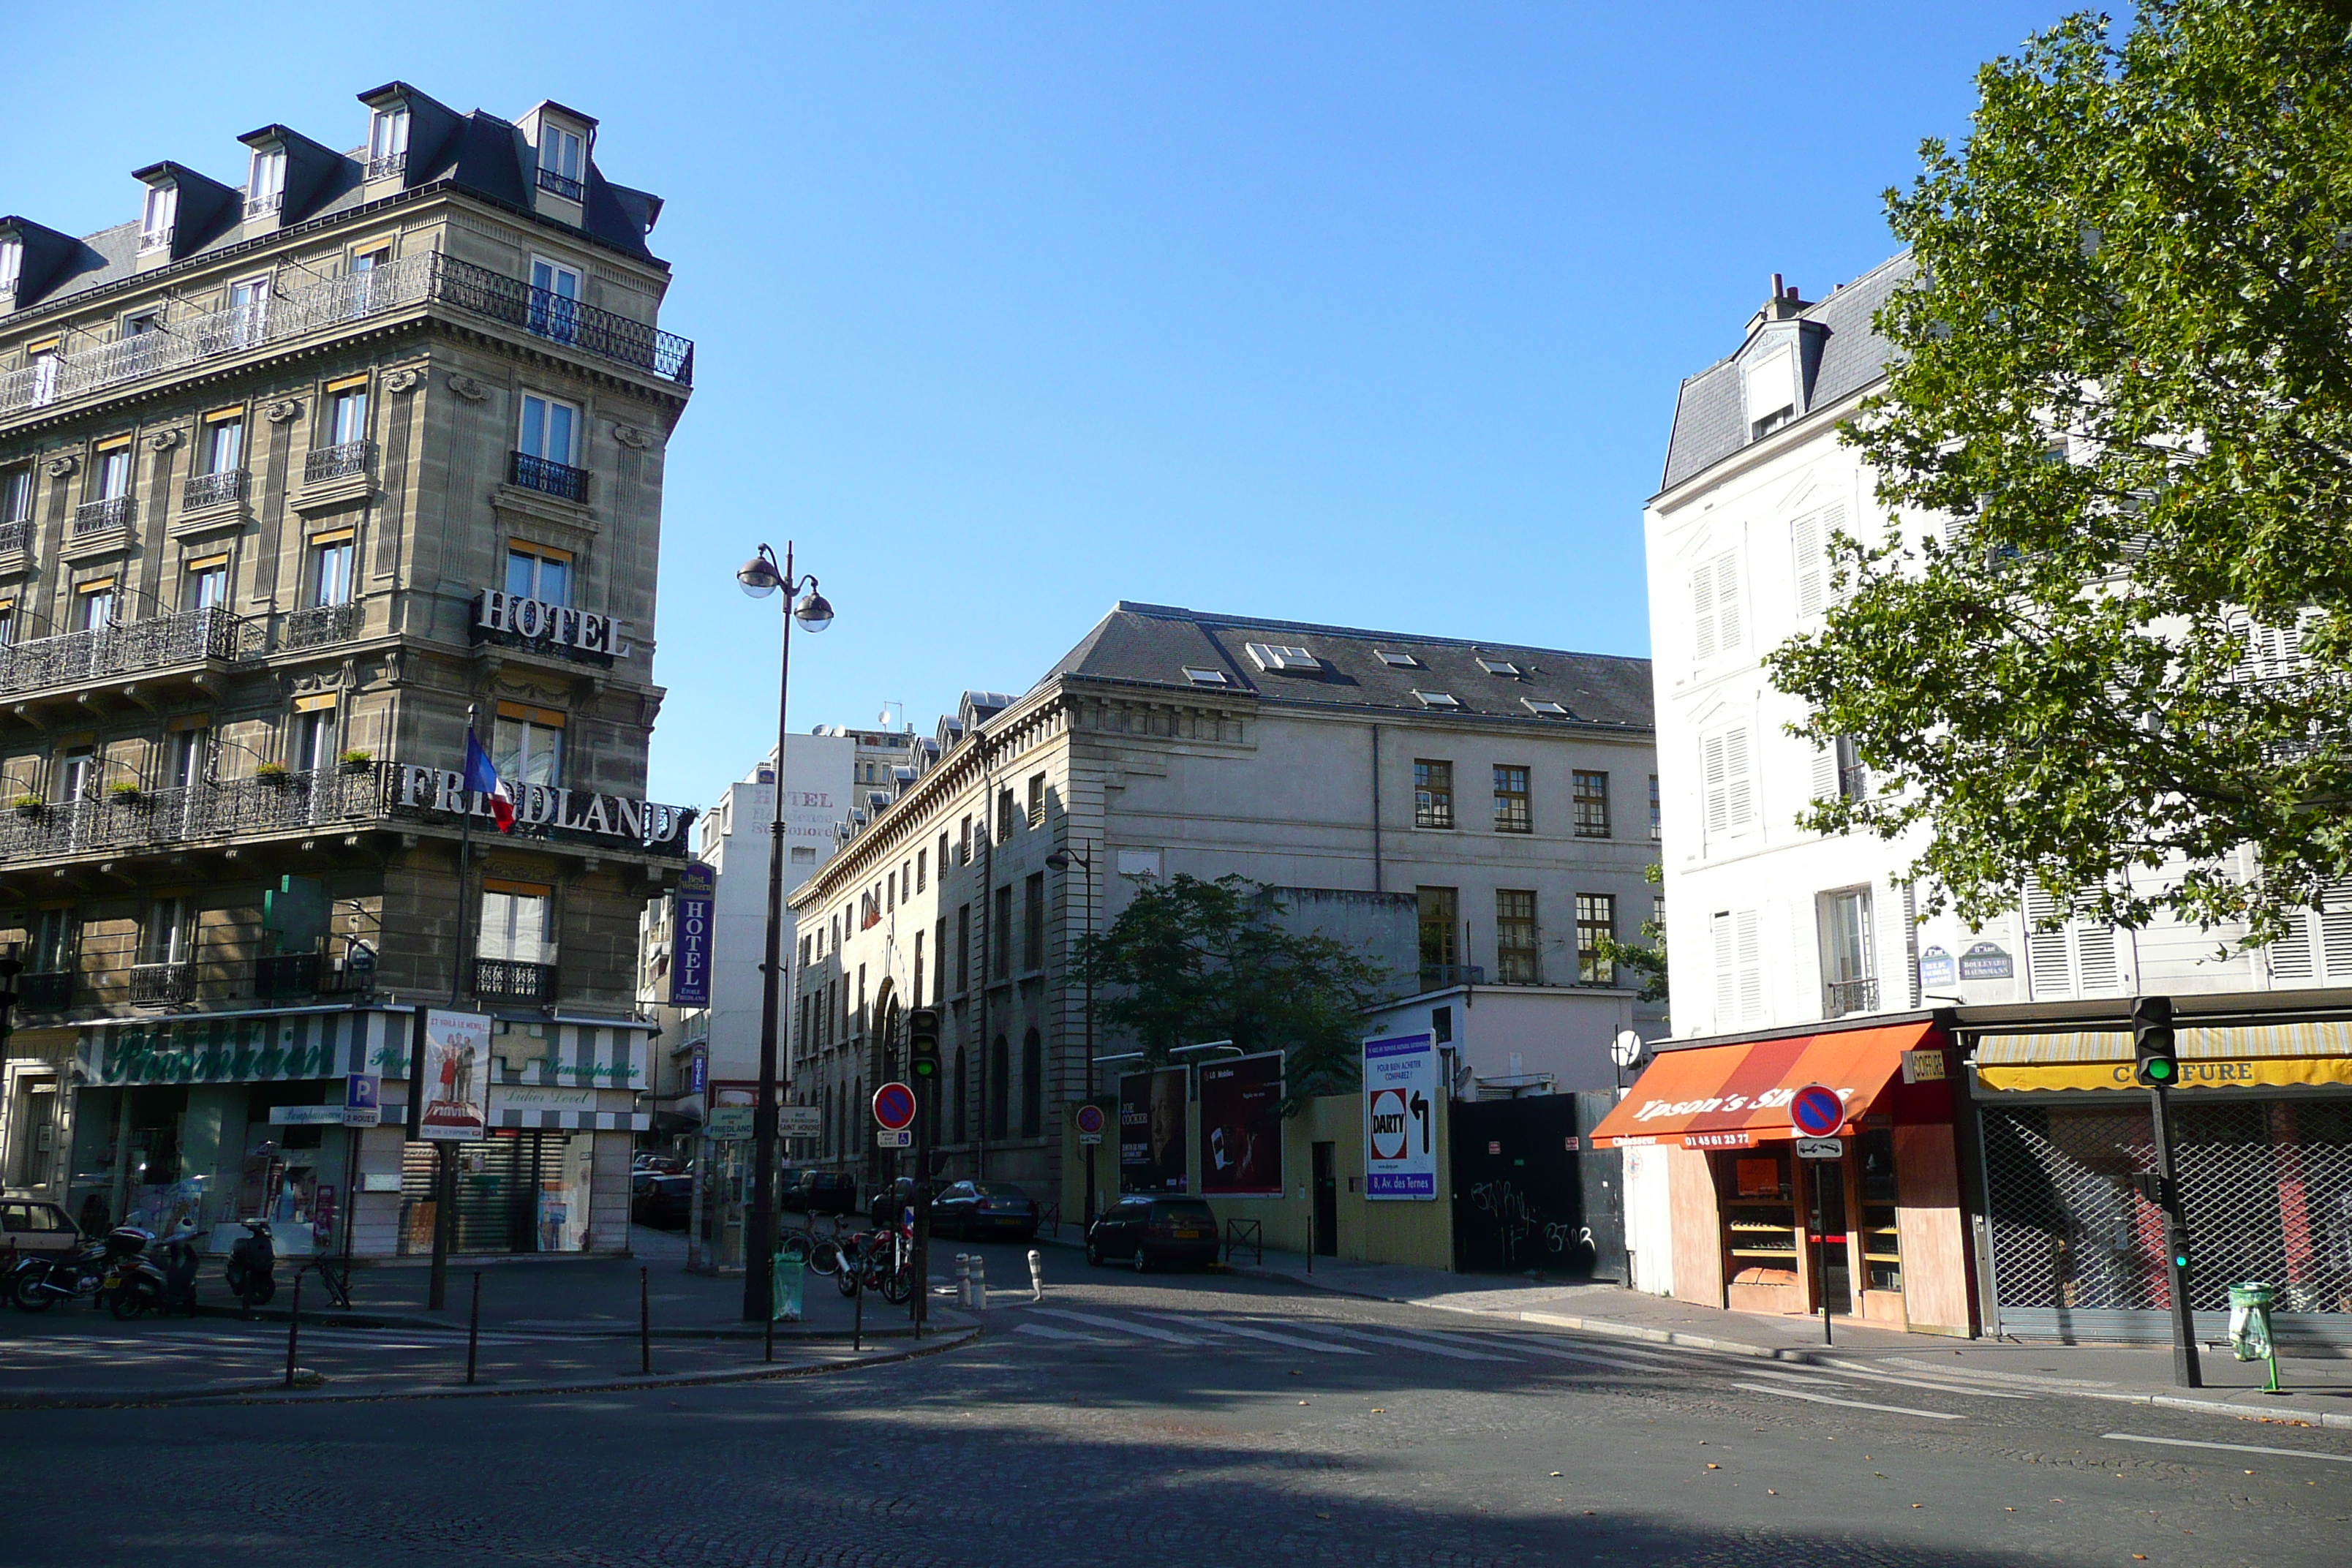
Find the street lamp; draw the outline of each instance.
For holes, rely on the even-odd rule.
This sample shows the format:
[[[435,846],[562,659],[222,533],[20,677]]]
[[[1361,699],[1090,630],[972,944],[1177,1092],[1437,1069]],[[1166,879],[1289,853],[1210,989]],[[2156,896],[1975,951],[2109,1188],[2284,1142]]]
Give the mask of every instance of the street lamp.
[[[1046,856],[1045,865],[1055,871],[1066,873],[1074,862],[1084,870],[1084,901],[1086,935],[1093,936],[1092,906],[1093,868],[1089,856],[1066,846]],[[1084,1014],[1085,1019],[1085,1045],[1087,1063],[1085,1098],[1091,1102],[1095,1094],[1094,1057],[1095,1043],[1093,965],[1090,960],[1086,965]],[[1086,1161],[1085,1223],[1091,1225],[1096,1204],[1096,1156],[1090,1149]]]
[[[772,1268],[776,1240],[775,1170],[778,1139],[779,1040],[784,845],[783,816],[791,630],[795,619],[810,633],[823,632],[833,621],[833,608],[817,590],[817,578],[795,575],[793,543],[789,540],[782,565],[766,543],[735,574],[747,596],[764,599],[782,588],[785,595],[779,684],[777,753],[772,798],[758,1092],[754,1114],[754,1172],[744,1297],[745,1318],[766,1322],[773,1315]]]

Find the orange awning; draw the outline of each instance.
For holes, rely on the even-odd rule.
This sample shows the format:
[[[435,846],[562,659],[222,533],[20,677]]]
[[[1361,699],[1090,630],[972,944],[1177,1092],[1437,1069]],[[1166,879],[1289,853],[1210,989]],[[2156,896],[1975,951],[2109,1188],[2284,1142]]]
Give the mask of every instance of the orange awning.
[[[1660,1055],[1591,1135],[1595,1148],[1676,1143],[1687,1148],[1739,1148],[1762,1141],[1797,1137],[1787,1109],[1798,1090],[1817,1082],[1840,1093],[1850,1118],[1863,1114],[1902,1070],[1904,1052],[1920,1047],[1934,1029],[1932,1023],[1916,1022],[1758,1042],[1668,1051]]]

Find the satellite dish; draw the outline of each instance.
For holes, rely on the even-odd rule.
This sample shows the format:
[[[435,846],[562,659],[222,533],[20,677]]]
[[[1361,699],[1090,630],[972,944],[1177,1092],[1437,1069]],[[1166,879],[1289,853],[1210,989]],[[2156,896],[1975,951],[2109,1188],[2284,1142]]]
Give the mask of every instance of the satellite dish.
[[[1637,1033],[1630,1029],[1618,1032],[1612,1044],[1611,1052],[1613,1062],[1621,1068],[1630,1068],[1639,1064],[1644,1050],[1644,1042]]]

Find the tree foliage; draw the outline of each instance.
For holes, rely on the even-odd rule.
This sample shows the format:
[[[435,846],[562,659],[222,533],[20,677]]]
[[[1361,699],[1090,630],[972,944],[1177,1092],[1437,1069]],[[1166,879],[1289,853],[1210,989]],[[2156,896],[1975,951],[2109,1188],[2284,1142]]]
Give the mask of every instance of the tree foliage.
[[[1620,970],[1619,984],[1623,984],[1629,973],[1638,984],[1638,994],[1644,1002],[1667,1003],[1670,994],[1665,930],[1663,922],[1654,918],[1643,921],[1639,930],[1647,945],[1625,942],[1606,933],[1595,939],[1595,956]],[[1663,883],[1663,866],[1654,860],[1643,867],[1644,876],[1654,887]]]
[[[1915,868],[1932,902],[1978,921],[2013,906],[2029,879],[2095,918],[2139,926],[2163,911],[2206,928],[2241,921],[2258,944],[2352,872],[2352,60],[2346,5],[2317,0],[2151,0],[2119,41],[2103,16],[2075,16],[1981,69],[1973,132],[1958,151],[1930,141],[1915,186],[1886,194],[1892,226],[1918,267],[1877,318],[1896,358],[1843,436],[1874,465],[1891,521],[1883,538],[1835,542],[1836,603],[1821,635],[1799,637],[1769,658],[1776,685],[1808,700],[1816,743],[1848,736],[1881,785],[1873,798],[1818,803],[1808,826],[1920,837]]]
[[[1293,1106],[1314,1095],[1346,1092],[1358,1085],[1364,1008],[1379,998],[1387,972],[1353,948],[1327,936],[1295,932],[1279,922],[1285,908],[1267,888],[1234,875],[1210,881],[1180,875],[1147,882],[1107,931],[1080,939],[1078,962],[1097,985],[1118,988],[1097,1007],[1099,1020],[1132,1037],[1152,1064],[1163,1063],[1175,1045],[1227,1039],[1244,1051],[1286,1050],[1286,1090]]]

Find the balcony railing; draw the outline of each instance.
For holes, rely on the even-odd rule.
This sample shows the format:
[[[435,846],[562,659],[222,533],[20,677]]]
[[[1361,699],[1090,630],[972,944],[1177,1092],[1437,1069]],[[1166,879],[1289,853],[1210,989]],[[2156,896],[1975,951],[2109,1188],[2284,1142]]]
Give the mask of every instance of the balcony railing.
[[[537,172],[537,184],[540,189],[574,202],[584,202],[584,184],[581,180],[562,174],[552,169],[541,166]]]
[[[76,973],[70,970],[22,974],[16,982],[19,1010],[39,1012],[63,1010],[71,1005],[75,988]]]
[[[1824,982],[1824,1016],[1831,1018],[1876,1011],[1878,1007],[1878,982],[1874,977],[1853,980]]]
[[[129,972],[130,1002],[142,1005],[166,1005],[192,1002],[195,994],[195,964],[192,960],[134,964]]]
[[[235,659],[239,656],[242,620],[226,610],[208,608],[108,625],[95,629],[35,639],[0,649],[0,693],[15,693],[204,661]]]
[[[280,647],[292,650],[330,645],[354,637],[359,628],[359,605],[355,603],[315,606],[288,614],[280,626]]]
[[[556,999],[557,972],[553,965],[477,957],[473,964],[473,993],[478,1001],[509,1003],[528,1005],[542,1005]]]
[[[0,523],[0,554],[20,553],[27,547],[30,534],[30,519],[19,519]]]
[[[246,492],[247,472],[242,468],[189,476],[184,484],[183,507],[189,510],[233,503],[243,500]]]
[[[310,996],[360,994],[373,989],[374,970],[328,962],[317,952],[267,955],[256,961],[254,995],[266,1000]]]
[[[273,344],[409,306],[432,302],[515,326],[594,355],[621,363],[683,386],[691,385],[694,344],[688,340],[435,251],[273,296],[266,301],[162,321],[154,331],[65,353],[47,355],[0,376],[0,418],[104,391],[131,381],[174,372],[215,357]]]
[[[304,483],[312,484],[366,474],[373,453],[373,442],[362,439],[314,449],[306,454]]]
[[[123,495],[83,502],[76,509],[72,531],[77,537],[128,525],[132,517],[133,497]]]
[[[247,197],[243,205],[243,216],[248,221],[265,215],[280,211],[283,199],[283,192],[267,192]]]
[[[372,157],[367,163],[364,179],[371,182],[401,174],[405,172],[406,157],[405,150]]]
[[[533,490],[572,502],[585,503],[590,473],[585,469],[517,451],[510,453],[509,480],[514,486]]]
[[[1486,984],[1484,966],[1457,964],[1424,964],[1420,966],[1420,985],[1424,992],[1449,988],[1456,985]]]

